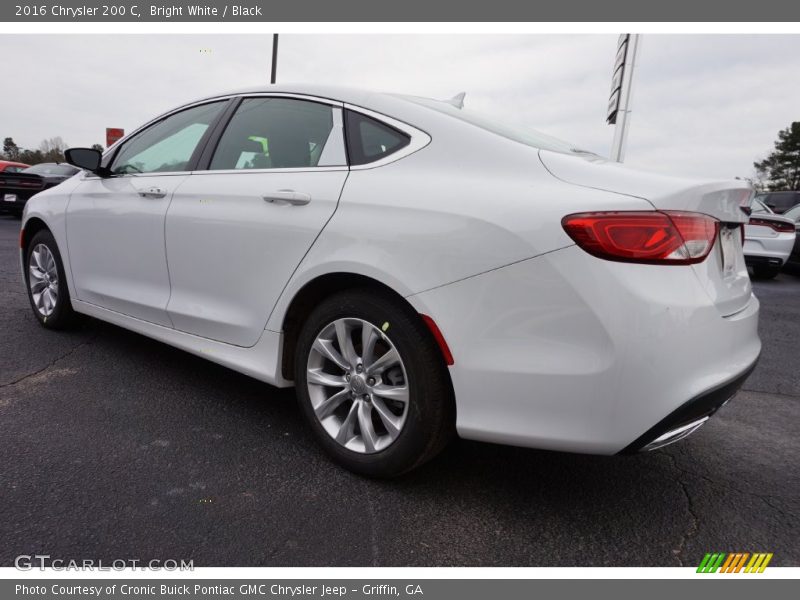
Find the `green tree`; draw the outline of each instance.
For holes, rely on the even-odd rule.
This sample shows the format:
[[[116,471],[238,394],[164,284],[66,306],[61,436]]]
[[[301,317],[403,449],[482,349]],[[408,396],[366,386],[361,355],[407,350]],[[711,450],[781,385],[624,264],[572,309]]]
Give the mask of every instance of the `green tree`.
[[[104,147],[100,144],[99,144],[96,143],[91,146],[91,149],[95,150],[101,153],[104,152]]]
[[[778,139],[775,143],[775,149],[766,159],[754,163],[757,176],[767,181],[767,185],[770,191],[791,190],[800,190],[800,122],[793,122],[790,126],[778,132]]]
[[[42,162],[46,162],[45,158],[40,150],[36,150],[22,149],[19,154],[18,158],[19,162],[22,162],[30,165],[34,165]]]
[[[15,161],[19,159],[21,149],[17,145],[11,137],[6,137],[3,142],[3,153],[4,157],[8,160]]]

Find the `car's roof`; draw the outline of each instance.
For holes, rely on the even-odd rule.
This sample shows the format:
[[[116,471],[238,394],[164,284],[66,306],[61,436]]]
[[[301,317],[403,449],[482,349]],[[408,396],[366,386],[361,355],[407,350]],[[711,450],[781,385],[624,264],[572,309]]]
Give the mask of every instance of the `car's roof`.
[[[31,165],[28,165],[28,164],[16,161],[0,160],[0,165],[5,166],[20,166],[27,167]]]
[[[263,93],[282,93],[314,96],[354,104],[360,104],[371,99],[376,100],[382,97],[392,97],[390,93],[362,89],[354,87],[297,82],[297,83],[268,84],[232,90],[203,98],[204,99],[222,96]]]
[[[366,109],[418,125],[414,121],[420,114],[420,107],[409,101],[410,96],[397,92],[373,90],[355,87],[298,82],[300,83],[267,84],[231,90],[197,99],[184,105],[227,96],[266,93],[280,93],[315,97],[344,103]],[[426,108],[422,108],[423,120],[442,120],[442,116]]]

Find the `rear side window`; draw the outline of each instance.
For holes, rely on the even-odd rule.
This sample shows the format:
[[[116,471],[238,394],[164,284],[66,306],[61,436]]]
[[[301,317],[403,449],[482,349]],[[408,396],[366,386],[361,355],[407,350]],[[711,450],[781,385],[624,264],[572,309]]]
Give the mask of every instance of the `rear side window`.
[[[771,213],[772,211],[766,206],[763,203],[760,199],[756,198],[752,201],[751,208],[751,213]]]
[[[410,143],[410,137],[406,134],[377,120],[371,118],[365,115],[348,110],[345,117],[347,140],[347,149],[350,164],[355,166],[374,162],[392,154],[405,147]]]

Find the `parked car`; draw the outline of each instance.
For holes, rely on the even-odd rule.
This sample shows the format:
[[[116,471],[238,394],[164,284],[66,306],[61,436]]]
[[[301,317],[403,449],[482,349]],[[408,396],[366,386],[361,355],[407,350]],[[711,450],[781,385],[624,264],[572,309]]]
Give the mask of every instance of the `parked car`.
[[[753,191],[740,181],[701,183],[630,169],[516,124],[502,124],[443,101],[312,85],[262,88],[201,99],[160,116],[118,142],[102,156],[94,149],[70,149],[67,160],[87,172],[35,196],[26,206],[21,241],[21,260],[33,315],[49,330],[67,326],[75,312],[94,316],[186,350],[279,387],[295,386],[301,409],[319,443],[336,460],[357,473],[394,477],[432,458],[455,433],[469,439],[567,451],[609,454],[655,449],[691,434],[735,393],[755,365],[761,346],[757,331],[759,302],[752,294],[740,236]]]
[[[760,200],[754,198],[751,208],[751,215],[744,231],[744,252],[746,264],[752,268],[754,277],[765,279],[774,278],[781,270],[789,258],[796,241],[795,221],[785,216],[774,214],[772,210]]]
[[[791,253],[786,263],[787,268],[788,266],[792,271],[797,272],[800,268],[800,204],[784,212],[783,216],[792,220],[795,224],[796,236],[794,245]]]
[[[782,191],[778,192],[760,193],[757,198],[772,210],[775,214],[781,214],[800,203],[800,191]]]
[[[22,215],[23,209],[27,201],[34,195],[59,184],[80,171],[77,167],[68,164],[58,163],[42,163],[26,168],[18,172],[8,173],[0,173],[0,211],[11,213],[18,217]]]
[[[30,166],[30,165],[24,163],[16,162],[12,161],[0,160],[0,173],[14,173],[19,172],[26,168]]]

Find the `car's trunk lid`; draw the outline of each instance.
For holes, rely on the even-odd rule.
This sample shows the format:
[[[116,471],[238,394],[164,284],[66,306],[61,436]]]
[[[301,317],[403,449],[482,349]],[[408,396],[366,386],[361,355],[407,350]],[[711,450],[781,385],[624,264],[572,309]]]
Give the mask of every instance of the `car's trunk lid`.
[[[0,189],[9,191],[22,190],[41,190],[44,186],[44,180],[39,174],[25,173],[0,173]]]
[[[555,177],[571,184],[633,196],[647,200],[655,209],[664,210],[699,212],[713,216],[721,222],[720,231],[714,247],[706,260],[693,266],[701,282],[717,307],[723,315],[731,315],[745,308],[751,298],[751,286],[742,251],[741,226],[748,221],[748,214],[742,209],[748,207],[753,193],[749,184],[743,181],[708,181],[678,178],[637,170],[593,156],[572,156],[542,150],[539,155],[543,165]]]

